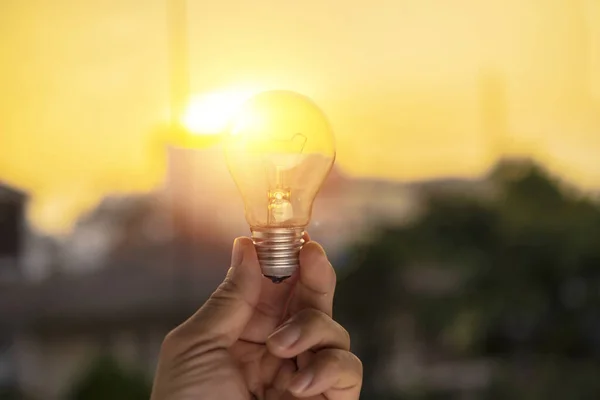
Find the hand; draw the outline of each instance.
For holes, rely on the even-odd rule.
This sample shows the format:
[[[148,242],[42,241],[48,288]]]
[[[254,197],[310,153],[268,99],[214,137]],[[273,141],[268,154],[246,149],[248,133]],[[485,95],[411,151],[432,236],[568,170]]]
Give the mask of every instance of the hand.
[[[362,379],[362,364],[356,356],[349,352],[350,342],[347,331],[332,319],[332,305],[335,286],[335,273],[320,245],[309,241],[301,250],[299,271],[283,283],[275,284],[262,277],[253,243],[249,238],[237,238],[234,244],[231,267],[223,283],[194,315],[167,335],[163,343],[153,389],[152,400],[200,399],[205,400],[263,400],[308,398],[315,400],[354,400],[359,398]]]

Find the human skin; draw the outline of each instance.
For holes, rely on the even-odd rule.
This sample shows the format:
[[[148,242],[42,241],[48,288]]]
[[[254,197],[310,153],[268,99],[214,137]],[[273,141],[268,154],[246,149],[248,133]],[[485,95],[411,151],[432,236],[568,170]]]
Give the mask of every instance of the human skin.
[[[362,381],[362,365],[359,359],[350,352],[350,339],[346,330],[332,319],[332,306],[336,280],[335,273],[321,246],[305,237],[307,241],[300,253],[300,269],[283,283],[275,284],[262,276],[253,243],[249,238],[239,238],[234,242],[231,266],[224,281],[196,313],[166,336],[161,349],[151,400],[177,400],[192,399],[215,400],[273,400],[277,399],[354,400],[359,398]]]

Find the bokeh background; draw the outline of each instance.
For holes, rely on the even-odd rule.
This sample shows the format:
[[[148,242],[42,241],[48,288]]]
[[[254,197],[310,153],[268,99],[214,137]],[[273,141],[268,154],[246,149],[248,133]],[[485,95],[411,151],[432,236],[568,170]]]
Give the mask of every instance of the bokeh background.
[[[316,202],[309,233],[324,245],[339,274],[334,316],[351,331],[354,349],[366,367],[363,399],[600,399],[600,130],[600,0],[346,0],[288,2],[276,1],[126,0],[84,1],[2,0],[0,10],[0,399],[146,399],[163,335],[191,314],[220,282],[228,265],[233,237],[248,234],[241,200],[224,164],[219,131],[232,106],[254,92],[275,88],[296,90],[313,98],[329,117],[337,139],[338,159]]]

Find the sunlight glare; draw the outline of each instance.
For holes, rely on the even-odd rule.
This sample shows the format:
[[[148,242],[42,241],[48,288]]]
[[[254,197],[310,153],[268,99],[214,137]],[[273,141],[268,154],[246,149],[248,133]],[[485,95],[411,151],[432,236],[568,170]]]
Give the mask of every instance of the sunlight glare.
[[[183,117],[183,125],[191,132],[196,135],[216,135],[221,134],[226,127],[230,119],[241,104],[253,94],[252,92],[236,91],[221,91],[207,94],[192,98],[192,99]]]

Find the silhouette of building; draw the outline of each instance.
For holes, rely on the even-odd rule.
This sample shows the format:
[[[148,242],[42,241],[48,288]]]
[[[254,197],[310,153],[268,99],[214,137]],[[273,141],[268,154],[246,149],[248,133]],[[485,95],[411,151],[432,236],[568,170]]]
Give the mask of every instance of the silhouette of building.
[[[20,191],[0,183],[0,293],[12,292],[19,283],[22,275],[21,271],[23,243],[25,227],[25,212],[27,200],[27,195]],[[8,319],[18,315],[19,304],[11,304],[0,300],[0,392],[13,389],[16,385],[15,356],[12,346],[12,332]]]
[[[11,280],[16,278],[21,275],[20,267],[22,260],[22,252],[24,245],[23,241],[25,228],[25,211],[27,199],[26,194],[16,189],[0,184],[0,280]]]

